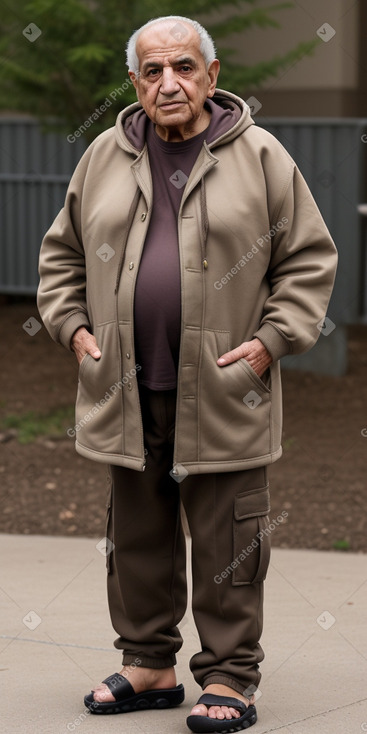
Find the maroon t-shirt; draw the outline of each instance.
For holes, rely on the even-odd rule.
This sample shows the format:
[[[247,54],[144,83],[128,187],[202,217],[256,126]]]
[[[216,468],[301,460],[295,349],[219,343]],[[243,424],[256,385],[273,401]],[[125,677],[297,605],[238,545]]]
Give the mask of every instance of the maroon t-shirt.
[[[188,178],[205,139],[210,142],[231,128],[240,117],[240,110],[224,109],[210,100],[206,103],[212,112],[209,127],[201,133],[183,142],[165,142],[157,135],[153,123],[149,121],[145,128],[153,186],[153,209],[140,264],[136,284],[134,306],[135,349],[137,362],[142,368],[139,374],[139,382],[153,390],[167,390],[176,388],[181,328],[181,284],[177,221],[182,195]]]

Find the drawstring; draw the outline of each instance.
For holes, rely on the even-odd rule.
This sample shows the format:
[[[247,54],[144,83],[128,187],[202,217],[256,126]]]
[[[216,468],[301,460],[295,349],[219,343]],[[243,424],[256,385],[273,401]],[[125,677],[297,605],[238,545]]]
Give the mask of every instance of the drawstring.
[[[138,205],[141,193],[139,188],[137,188],[135,195],[129,210],[125,232],[123,242],[118,269],[116,280],[115,291],[115,295],[118,289],[125,256],[127,241],[130,230]]]
[[[204,269],[208,269],[208,263],[206,255],[206,249],[208,232],[209,226],[207,209],[205,181],[204,176],[201,179],[200,199],[201,209],[201,240],[202,262]]]

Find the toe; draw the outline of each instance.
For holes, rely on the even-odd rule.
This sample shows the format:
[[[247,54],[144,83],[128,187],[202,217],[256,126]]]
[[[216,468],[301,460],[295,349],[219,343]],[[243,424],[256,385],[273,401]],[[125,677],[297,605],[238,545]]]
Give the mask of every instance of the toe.
[[[209,718],[215,718],[221,720],[225,719],[229,720],[233,718],[239,718],[240,714],[237,710],[231,707],[223,706],[213,706],[209,708],[209,712],[208,714]]]
[[[240,713],[237,709],[231,707],[230,706],[229,711],[231,715],[231,718],[239,718],[241,714]]]
[[[113,695],[109,689],[105,684],[101,684],[92,689],[94,694],[93,696],[94,700],[100,703],[111,701],[115,700]]]
[[[225,708],[226,707],[214,706],[210,706],[208,714],[209,718],[218,719],[222,720],[226,717],[224,712]]]
[[[194,706],[191,711],[191,715],[199,715],[206,716],[208,715],[208,711],[206,706],[203,704],[198,704]]]

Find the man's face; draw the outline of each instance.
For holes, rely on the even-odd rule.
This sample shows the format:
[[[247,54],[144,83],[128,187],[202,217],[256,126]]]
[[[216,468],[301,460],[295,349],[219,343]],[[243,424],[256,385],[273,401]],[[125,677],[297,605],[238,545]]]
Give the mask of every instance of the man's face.
[[[200,50],[200,39],[194,28],[174,21],[165,21],[160,24],[153,25],[140,34],[137,44],[137,53],[139,60],[139,77],[129,72],[137,92],[138,98],[149,118],[158,126],[164,129],[171,128],[195,128],[195,123],[202,116],[205,99],[213,96],[219,71],[219,61],[214,61],[208,69]]]

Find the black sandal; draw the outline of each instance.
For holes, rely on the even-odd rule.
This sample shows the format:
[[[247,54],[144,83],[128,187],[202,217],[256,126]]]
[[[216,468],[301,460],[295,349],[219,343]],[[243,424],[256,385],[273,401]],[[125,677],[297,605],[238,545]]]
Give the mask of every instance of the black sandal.
[[[203,704],[208,707],[213,706],[228,706],[236,709],[242,714],[239,718],[225,719],[214,719],[201,715],[191,715],[187,718],[186,723],[190,730],[196,734],[205,734],[209,732],[223,734],[226,732],[237,732],[245,729],[256,723],[257,719],[257,715],[255,706],[251,704],[248,706],[242,701],[234,697],[228,697],[210,694],[203,694],[197,702],[197,704]]]
[[[170,689],[160,689],[145,691],[140,693],[136,693],[131,685],[125,677],[118,673],[116,673],[101,681],[106,684],[111,692],[115,696],[115,701],[99,702],[94,700],[94,696],[93,691],[84,698],[84,703],[91,713],[98,714],[112,714],[123,713],[147,709],[163,709],[177,706],[183,702],[185,697],[184,688],[182,684]]]

